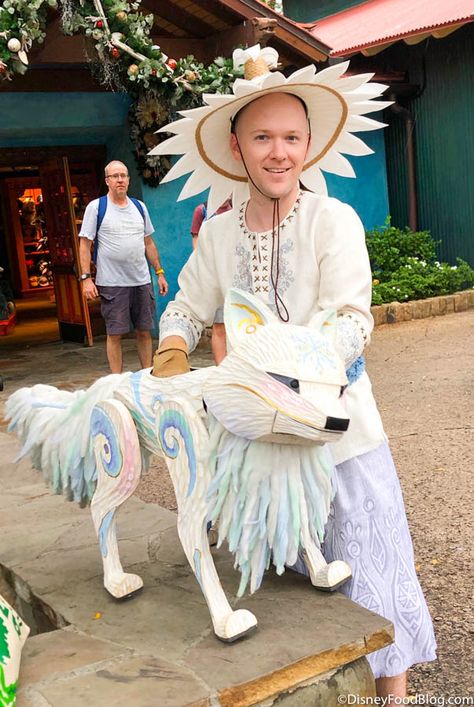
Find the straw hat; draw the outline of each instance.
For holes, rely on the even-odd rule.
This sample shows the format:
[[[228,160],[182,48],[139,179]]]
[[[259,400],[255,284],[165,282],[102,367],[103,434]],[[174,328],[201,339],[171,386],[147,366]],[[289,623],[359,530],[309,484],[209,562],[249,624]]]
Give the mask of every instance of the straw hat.
[[[377,129],[385,125],[364,115],[387,108],[391,102],[374,101],[387,87],[381,84],[368,82],[374,74],[364,74],[342,77],[347,70],[349,62],[338,63],[317,73],[313,65],[297,70],[287,78],[282,73],[269,71],[278,63],[278,54],[274,49],[257,45],[246,50],[238,49],[233,52],[234,67],[244,66],[245,78],[234,81],[232,94],[203,94],[203,107],[181,111],[182,118],[163,127],[157,132],[170,132],[175,134],[151,150],[150,155],[183,155],[163,179],[162,184],[191,173],[178,198],[180,200],[193,196],[209,188],[208,209],[211,214],[232,194],[236,204],[248,197],[248,178],[242,163],[235,161],[230,150],[231,119],[247,104],[266,94],[286,92],[300,97],[306,104],[311,127],[312,139],[300,179],[304,187],[321,194],[328,193],[322,170],[346,177],[356,177],[352,167],[342,153],[355,156],[367,155],[373,152],[363,141],[351,133]]]

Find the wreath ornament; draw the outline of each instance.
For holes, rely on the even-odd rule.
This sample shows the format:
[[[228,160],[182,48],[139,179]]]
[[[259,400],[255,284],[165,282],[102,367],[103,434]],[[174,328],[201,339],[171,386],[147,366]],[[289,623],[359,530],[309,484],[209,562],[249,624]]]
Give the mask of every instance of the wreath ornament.
[[[92,71],[107,89],[126,92],[134,99],[129,114],[132,139],[135,145],[135,155],[143,180],[154,187],[169,168],[169,159],[159,156],[150,157],[146,154],[162,137],[153,136],[154,132],[169,122],[175,112],[201,105],[201,94],[206,93],[229,93],[236,77],[242,76],[242,70],[234,68],[232,60],[219,57],[206,67],[192,56],[176,59],[168,57],[150,37],[154,19],[153,14],[143,14],[139,10],[141,0],[3,0],[0,10],[0,80],[12,80],[16,74],[24,74],[28,67],[28,53],[35,42],[39,44],[45,41],[48,16],[54,11],[60,11],[63,31],[66,35],[82,34],[90,40],[89,59]]]

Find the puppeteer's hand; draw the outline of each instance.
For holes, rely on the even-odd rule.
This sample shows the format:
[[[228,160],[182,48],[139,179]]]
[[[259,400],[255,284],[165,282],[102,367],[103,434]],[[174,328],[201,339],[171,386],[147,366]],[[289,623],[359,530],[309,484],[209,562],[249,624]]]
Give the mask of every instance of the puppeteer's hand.
[[[98,297],[99,295],[97,288],[93,280],[90,277],[82,282],[82,292],[86,299],[90,300]]]
[[[155,353],[153,360],[153,366],[152,375],[159,377],[169,377],[189,372],[190,370],[188,359],[187,347],[185,342],[180,336],[170,336],[165,339]]]

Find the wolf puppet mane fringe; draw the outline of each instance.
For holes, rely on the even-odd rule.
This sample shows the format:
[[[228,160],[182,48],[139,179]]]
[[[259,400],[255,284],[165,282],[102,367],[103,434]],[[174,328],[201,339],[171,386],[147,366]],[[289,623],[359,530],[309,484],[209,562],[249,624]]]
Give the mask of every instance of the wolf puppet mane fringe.
[[[49,385],[38,384],[30,388],[22,388],[11,395],[6,405],[6,418],[9,422],[8,432],[16,432],[23,447],[15,460],[16,462],[29,454],[33,468],[41,471],[46,482],[54,492],[78,503],[83,507],[90,503],[96,487],[97,473],[91,433],[90,419],[93,407],[98,402],[112,396],[115,390],[130,374],[114,374],[103,377],[86,390],[69,391],[61,390]]]
[[[255,592],[260,587],[265,570],[273,563],[279,575],[296,563],[299,548],[304,549],[304,537],[307,532],[319,546],[322,541],[332,495],[331,477],[333,466],[330,453],[326,446],[306,445],[285,445],[248,440],[228,432],[209,412],[210,464],[213,477],[208,493],[210,516],[213,523],[219,518],[218,547],[227,539],[230,551],[235,554],[235,566],[242,574],[237,596],[242,596],[250,579],[250,593]]]

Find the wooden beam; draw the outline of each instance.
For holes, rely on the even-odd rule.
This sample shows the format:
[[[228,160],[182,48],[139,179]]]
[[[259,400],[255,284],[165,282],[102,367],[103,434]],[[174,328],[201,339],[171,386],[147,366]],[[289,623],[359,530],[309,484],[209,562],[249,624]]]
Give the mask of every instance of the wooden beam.
[[[297,37],[291,32],[280,26],[278,26],[275,34],[277,39],[300,55],[307,62],[308,59],[313,62],[323,62],[327,60],[329,54],[327,54],[304,40]]]
[[[194,55],[197,60],[203,63],[210,64],[217,55],[214,51],[212,42],[208,37],[196,39],[194,38],[180,38],[164,36],[152,36],[153,43],[159,46],[164,53],[168,56],[176,59],[190,55]]]
[[[193,0],[193,2],[211,15],[220,19],[229,26],[232,26],[241,21],[241,17],[239,13],[237,13],[226,7],[226,5],[218,0]]]
[[[231,56],[233,51],[237,46],[242,45],[252,46],[256,44],[264,46],[274,37],[277,26],[277,21],[273,19],[254,17],[246,21],[227,30],[217,33],[208,39],[210,43],[212,41],[215,55]]]
[[[79,146],[60,146],[18,148],[16,147],[4,148],[0,151],[0,167],[13,167],[17,169],[35,167],[40,163],[48,160],[54,158],[66,156],[71,163],[81,163],[89,161],[96,161],[105,162],[106,154],[106,149],[105,145],[83,145]]]
[[[193,54],[199,62],[209,63],[217,56],[230,57],[236,46],[243,45],[251,46],[259,42],[262,47],[269,44],[278,50],[283,65],[292,64],[302,66],[311,61],[318,63],[326,61],[326,56],[319,53],[310,56],[308,51],[302,51],[300,46],[288,41],[287,37],[280,38],[281,31],[275,18],[253,17],[227,30],[213,34],[205,38],[196,39],[170,38],[156,35],[152,38],[154,43],[159,45],[166,54],[175,58]]]
[[[207,37],[213,28],[209,25],[203,22],[198,18],[172,2],[161,0],[159,2],[151,0],[147,0],[147,6],[153,14],[166,20],[179,27],[191,36]]]
[[[0,93],[33,92],[105,92],[105,87],[92,77],[90,65],[81,66],[70,64],[59,67],[37,67],[33,63],[25,74],[16,76],[13,81],[0,81]]]
[[[87,61],[86,52],[86,44],[87,40],[84,35],[65,36],[62,31],[60,18],[56,18],[47,24],[45,41],[42,44],[34,43],[29,55],[29,61],[33,64],[83,64]]]
[[[157,27],[158,32],[161,34],[173,37],[178,37],[182,38],[187,36],[187,32],[181,27],[158,14],[154,12],[154,24],[152,29],[152,33]]]
[[[257,0],[218,0],[226,7],[233,10],[245,19],[251,19],[254,17],[262,17],[273,18],[277,20],[276,37],[285,44],[291,47],[307,60],[318,61],[325,61],[329,55],[330,48],[314,38],[310,33],[299,26],[294,22],[272,10]]]

